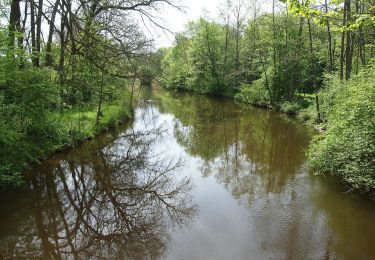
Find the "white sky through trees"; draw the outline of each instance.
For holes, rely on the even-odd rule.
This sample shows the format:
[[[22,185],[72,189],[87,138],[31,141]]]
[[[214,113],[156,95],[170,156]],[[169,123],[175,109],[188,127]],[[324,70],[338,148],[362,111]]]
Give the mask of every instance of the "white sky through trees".
[[[179,11],[172,7],[168,6],[161,10],[158,15],[163,25],[174,33],[183,31],[185,25],[190,21],[196,20],[200,17],[210,18],[215,20],[220,21],[219,14],[219,8],[226,0],[180,0],[180,5],[184,7],[184,12]],[[168,47],[172,45],[174,37],[171,33],[165,32],[152,26],[148,26],[146,22],[146,27],[149,28],[146,33],[151,34],[154,39],[155,37],[155,43],[156,47]],[[259,8],[263,11],[272,11],[272,0],[257,0]],[[248,0],[247,3],[251,6],[253,1],[254,0]],[[235,4],[236,0],[231,1]],[[249,11],[251,13],[251,7]]]

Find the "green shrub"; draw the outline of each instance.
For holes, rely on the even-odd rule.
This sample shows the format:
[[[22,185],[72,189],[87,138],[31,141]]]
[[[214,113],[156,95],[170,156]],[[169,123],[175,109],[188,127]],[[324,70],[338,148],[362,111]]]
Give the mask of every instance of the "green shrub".
[[[313,104],[306,99],[301,97],[298,97],[298,96],[292,101],[286,101],[280,104],[280,111],[281,111],[290,115],[296,115],[300,113],[301,111],[310,107],[313,107],[314,104]]]
[[[235,95],[235,99],[241,102],[243,102],[259,106],[268,106],[270,102],[269,95],[265,87],[264,80],[262,79],[258,79],[253,82],[253,83],[249,85],[249,84],[242,85],[241,89],[239,93]]]
[[[298,113],[301,108],[299,104],[296,102],[295,102],[286,101],[281,104],[280,109],[281,111],[290,115],[294,115]]]
[[[58,126],[55,121],[50,118],[51,111],[57,107],[59,101],[58,90],[55,84],[50,81],[48,70],[26,68],[22,70],[14,70],[10,73],[2,74],[2,82],[3,88],[0,94],[0,160],[1,164],[0,171],[0,184],[7,184],[15,181],[18,177],[20,172],[24,170],[29,163],[35,162],[45,155],[45,151],[51,148],[58,140]]]
[[[343,89],[342,84],[342,82],[341,82],[338,74],[326,74],[324,78],[324,82],[323,87],[319,94],[319,101],[321,116],[323,121],[326,121],[334,108],[335,103],[338,101],[337,97],[339,93],[341,93]]]
[[[325,91],[325,96],[332,96],[333,91],[335,91],[334,97],[330,102],[333,106],[331,110],[326,110],[327,120],[327,131],[314,139],[309,151],[309,163],[310,167],[315,173],[322,174],[328,174],[337,176],[347,184],[353,190],[364,192],[374,193],[375,189],[375,84],[375,69],[372,67],[345,83],[341,83],[335,79],[331,83]]]
[[[303,121],[308,121],[312,123],[318,122],[318,116],[316,108],[315,103],[311,103],[311,104],[309,107],[301,109],[298,114],[297,117]]]

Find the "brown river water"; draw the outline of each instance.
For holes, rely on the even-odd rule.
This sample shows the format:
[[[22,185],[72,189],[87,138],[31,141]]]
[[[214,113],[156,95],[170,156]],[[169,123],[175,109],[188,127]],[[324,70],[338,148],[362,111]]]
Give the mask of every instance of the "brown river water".
[[[278,113],[239,105],[229,100],[179,93],[167,93],[155,92],[136,105],[133,121],[70,150],[56,154],[26,174],[27,187],[23,190],[3,195],[0,199],[0,259],[231,259],[375,259],[375,202],[349,193],[334,181],[309,173],[305,155],[308,144],[313,136],[313,131],[299,122]]]

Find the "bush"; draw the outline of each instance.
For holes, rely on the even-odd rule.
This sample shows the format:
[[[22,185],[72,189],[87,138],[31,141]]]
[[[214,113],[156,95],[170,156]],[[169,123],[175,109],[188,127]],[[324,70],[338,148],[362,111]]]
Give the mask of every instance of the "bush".
[[[311,146],[308,154],[310,167],[315,173],[322,174],[328,174],[337,176],[347,184],[353,190],[369,193],[374,193],[375,189],[375,85],[375,69],[372,67],[345,83],[341,83],[335,79],[331,81],[331,83],[323,95],[331,97],[334,90],[334,97],[330,102],[333,106],[331,110],[326,110],[327,118],[327,131],[314,139]]]
[[[298,114],[298,118],[302,120],[303,121],[309,121],[309,123],[313,124],[317,122],[318,122],[318,116],[315,103],[313,103],[308,107],[300,110]]]
[[[295,115],[299,114],[302,110],[306,109],[310,106],[315,105],[311,103],[306,99],[297,96],[294,101],[287,101],[283,102],[280,106],[280,111],[281,111],[290,115]]]
[[[265,84],[263,79],[257,79],[259,80],[255,80],[252,84],[248,84],[242,85],[241,89],[239,93],[235,95],[235,99],[241,102],[243,102],[251,104],[258,106],[268,106],[270,103],[269,95],[265,87]]]
[[[23,70],[15,70],[11,73],[4,73],[1,80],[3,88],[0,94],[0,160],[1,164],[0,171],[0,185],[7,185],[15,182],[18,177],[20,172],[25,169],[28,164],[36,161],[45,155],[45,151],[51,147],[58,140],[58,125],[50,118],[51,110],[57,107],[59,100],[57,86],[50,81],[48,71],[40,69],[25,69]]]
[[[290,115],[295,115],[299,112],[301,108],[299,104],[296,102],[295,102],[286,101],[281,104],[280,109],[283,113],[286,113]]]
[[[341,80],[340,79],[338,74],[326,74],[324,78],[324,86],[320,93],[319,98],[320,109],[321,115],[323,121],[326,121],[334,108],[335,103],[338,101],[337,97],[339,93],[341,93],[343,89]]]

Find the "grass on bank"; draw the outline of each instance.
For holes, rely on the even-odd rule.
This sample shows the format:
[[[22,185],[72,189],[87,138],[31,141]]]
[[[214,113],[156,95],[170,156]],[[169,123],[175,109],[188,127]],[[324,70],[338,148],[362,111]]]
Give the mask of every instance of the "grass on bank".
[[[102,110],[103,112],[98,125],[96,125],[96,107],[89,107],[81,108],[75,107],[61,111],[55,111],[49,114],[44,125],[43,129],[39,129],[44,133],[39,133],[43,138],[34,138],[29,134],[15,131],[5,124],[0,124],[0,144],[2,148],[0,152],[0,158],[1,162],[0,169],[0,188],[16,187],[22,184],[21,174],[34,164],[38,163],[54,152],[74,145],[94,136],[110,127],[113,127],[123,122],[131,117],[131,112],[128,102],[128,98],[123,98],[125,99],[103,104]]]
[[[80,109],[75,108],[68,110],[56,114],[56,120],[60,122],[63,128],[63,130],[67,135],[68,142],[64,142],[70,145],[79,142],[87,138],[93,137],[98,133],[103,131],[110,127],[115,126],[123,122],[127,119],[131,117],[131,112],[126,102],[116,101],[118,102],[113,102],[103,105],[102,111],[103,116],[101,117],[98,125],[96,125],[96,117],[97,113],[96,108],[92,108]]]

